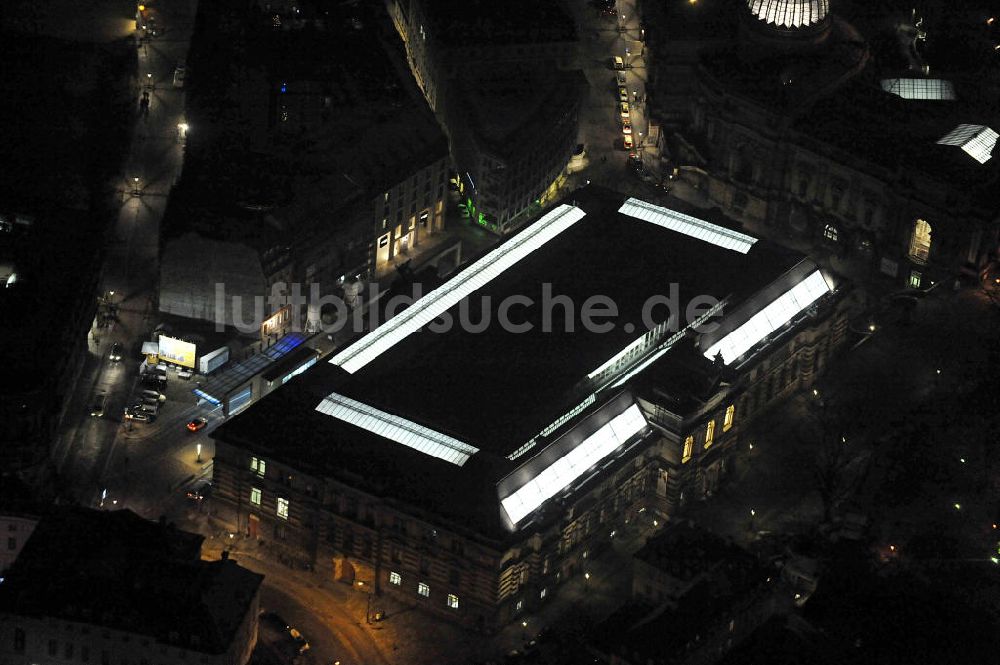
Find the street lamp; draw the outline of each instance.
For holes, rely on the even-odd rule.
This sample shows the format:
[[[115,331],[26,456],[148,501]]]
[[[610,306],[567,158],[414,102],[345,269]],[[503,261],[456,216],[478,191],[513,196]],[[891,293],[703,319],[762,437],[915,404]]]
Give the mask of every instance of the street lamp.
[[[202,444],[197,442],[196,447],[196,454],[197,452],[196,460],[197,464],[202,462],[202,455],[201,457],[202,449]]]
[[[141,193],[139,185],[140,183],[140,177],[133,177],[133,195],[140,195]]]

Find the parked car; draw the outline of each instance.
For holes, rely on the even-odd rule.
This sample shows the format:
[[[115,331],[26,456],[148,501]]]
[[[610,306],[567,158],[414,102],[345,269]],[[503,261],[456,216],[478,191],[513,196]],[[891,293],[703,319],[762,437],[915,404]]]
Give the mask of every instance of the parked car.
[[[153,415],[158,415],[158,406],[140,401],[133,404],[130,410],[133,412],[141,412]]]
[[[623,134],[628,135],[632,135],[632,128],[631,123],[627,121],[623,121],[623,124],[622,128]]]
[[[629,104],[626,102],[620,102],[620,113],[623,120],[630,119],[630,113]]]
[[[268,627],[287,636],[291,641],[296,651],[300,654],[304,653],[310,649],[310,645],[303,635],[296,629],[288,625],[286,621],[277,613],[269,611],[265,611],[260,614],[260,622],[262,627]]]
[[[109,355],[109,359],[113,362],[119,362],[122,358],[122,344],[115,342],[112,347]]]
[[[625,70],[625,64],[623,58],[620,56],[614,56],[612,60],[612,65],[615,70]]]
[[[205,481],[196,485],[186,492],[186,498],[196,501],[201,501],[210,497],[212,492],[212,483],[209,481]]]
[[[616,73],[616,81],[619,86],[626,86],[626,74],[623,70]]]
[[[166,400],[166,396],[158,391],[146,389],[141,391],[141,396],[149,398],[162,402]]]
[[[295,642],[298,647],[298,652],[301,654],[309,650],[310,646],[308,642],[302,634],[296,628],[289,628],[289,634]]]
[[[186,75],[186,67],[184,63],[178,63],[175,69],[173,77],[173,87],[178,88],[183,88]]]
[[[126,419],[128,419],[140,422],[146,422],[150,423],[155,421],[156,417],[155,414],[151,414],[143,411],[134,411],[130,409],[126,409]]]
[[[155,389],[160,389],[165,385],[167,381],[166,377],[153,372],[147,372],[142,375],[141,381],[142,385]]]
[[[623,136],[623,140],[624,148],[627,150],[632,150],[634,146],[633,137],[628,134]]]
[[[186,426],[188,430],[192,432],[196,432],[202,429],[207,426],[208,420],[203,417],[198,417],[189,421]]]
[[[618,90],[619,100],[622,102],[628,102],[629,96],[627,88],[623,86],[618,86]]]
[[[95,396],[91,412],[91,416],[96,417],[102,417],[106,408],[108,398],[105,393],[99,393]]]

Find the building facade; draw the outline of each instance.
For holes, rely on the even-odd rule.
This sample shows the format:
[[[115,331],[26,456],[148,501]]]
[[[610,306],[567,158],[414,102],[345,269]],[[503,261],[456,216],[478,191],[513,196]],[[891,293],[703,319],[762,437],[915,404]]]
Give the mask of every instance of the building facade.
[[[579,69],[580,48],[572,21],[557,5],[540,6],[526,1],[499,6],[487,3],[428,2],[424,0],[389,0],[386,4],[402,42],[414,78],[448,133],[464,210],[474,222],[501,236],[517,229],[553,199],[578,139],[579,111],[586,94],[586,81]]]
[[[413,306],[216,431],[215,493],[239,534],[270,541],[334,579],[363,586],[397,601],[488,631],[544,606],[626,523],[666,524],[686,501],[711,495],[723,484],[731,457],[745,454],[756,417],[797,390],[809,388],[848,340],[848,320],[858,307],[857,294],[838,279],[835,286],[809,260],[716,225],[591,187],[574,193],[575,206],[561,205]],[[604,335],[560,336],[559,352],[550,350],[545,335],[502,338],[521,352],[539,354],[499,368],[492,359],[507,352],[506,345],[476,355],[482,336],[455,332],[445,345],[431,337],[404,333],[412,316],[442,316],[454,296],[484,283],[487,274],[537,251],[546,275],[562,275],[559,261],[594,259],[595,283],[620,286],[623,266],[603,250],[605,227],[615,228],[627,262],[664,254],[668,242],[675,256],[692,256],[623,288],[659,290],[667,274],[686,275],[694,294],[699,279],[722,273],[763,286],[753,294],[731,295],[676,332],[664,324],[618,341]],[[534,289],[543,276],[507,267],[508,283]],[[421,343],[421,352],[400,363],[383,351],[395,344]],[[761,328],[762,309],[785,310],[785,322],[765,334]],[[522,386],[501,402],[483,402],[493,383]],[[729,312],[711,332],[699,326],[722,310]],[[637,307],[642,299],[617,292],[622,306]],[[545,232],[558,234],[551,247],[536,246]],[[574,218],[590,225],[559,231],[558,226]],[[599,254],[611,264],[598,277]],[[580,367],[600,358],[598,370]],[[433,381],[439,392],[414,381]],[[400,386],[423,386],[411,393]]]

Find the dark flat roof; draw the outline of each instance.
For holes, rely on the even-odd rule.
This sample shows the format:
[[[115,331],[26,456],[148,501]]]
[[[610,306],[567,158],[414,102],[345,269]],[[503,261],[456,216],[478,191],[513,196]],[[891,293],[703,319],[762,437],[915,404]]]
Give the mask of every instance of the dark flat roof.
[[[42,618],[49,617],[91,624],[155,637],[159,642],[207,653],[223,653],[233,638],[263,577],[237,566],[234,561],[202,561],[199,554],[203,537],[143,519],[129,510],[105,511],[66,507],[49,515],[39,523],[0,587],[0,612]]]
[[[534,0],[505,0],[499,3],[488,0],[433,0],[424,4],[428,20],[436,31],[430,36],[445,43],[462,44],[518,44],[546,42],[571,41],[576,40],[576,29],[573,21],[558,2],[538,2]]]
[[[681,306],[702,293],[722,299],[732,294],[737,302],[761,289],[801,260],[801,256],[760,241],[745,255],[617,213],[625,196],[594,187],[576,192],[576,204],[588,213],[583,219],[482,288],[479,293],[492,299],[494,316],[499,302],[511,295],[527,296],[537,304],[530,309],[515,308],[515,316],[533,324],[531,333],[511,333],[494,324],[480,334],[468,334],[457,325],[443,335],[425,330],[410,336],[351,376],[337,389],[341,394],[442,431],[477,447],[506,456],[583,398],[573,387],[646,331],[641,318],[644,304],[653,296],[668,295],[671,283],[677,283]],[[619,314],[612,332],[587,332],[579,323],[579,309],[589,296],[608,295],[616,302]],[[567,331],[556,307],[551,332],[543,332],[543,285],[550,284],[552,297],[567,296],[577,307],[575,329]],[[480,321],[479,300],[469,307],[471,322]],[[634,325],[634,332],[625,332],[626,324]],[[457,306],[450,313],[458,320]]]

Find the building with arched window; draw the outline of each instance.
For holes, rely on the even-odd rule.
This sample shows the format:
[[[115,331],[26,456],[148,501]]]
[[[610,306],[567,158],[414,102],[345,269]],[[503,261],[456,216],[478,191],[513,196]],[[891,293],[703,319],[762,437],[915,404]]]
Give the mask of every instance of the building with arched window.
[[[976,275],[996,258],[1000,241],[1000,160],[992,158],[997,135],[981,80],[971,62],[968,71],[921,87],[912,71],[905,86],[882,84],[905,76],[891,64],[900,48],[884,7],[852,8],[857,27],[837,14],[837,0],[712,0],[696,3],[644,3],[645,23],[660,26],[648,47],[656,56],[650,69],[650,112],[666,129],[670,155],[660,169],[666,173],[679,172],[683,185],[672,187],[672,194],[703,206],[719,206],[753,232],[809,251],[831,266],[868,279],[886,278],[902,285],[929,284],[950,274]],[[939,13],[904,17],[927,28],[947,14],[942,8]],[[933,88],[948,91],[940,94],[919,93]]]

